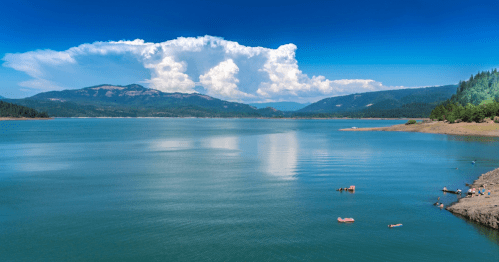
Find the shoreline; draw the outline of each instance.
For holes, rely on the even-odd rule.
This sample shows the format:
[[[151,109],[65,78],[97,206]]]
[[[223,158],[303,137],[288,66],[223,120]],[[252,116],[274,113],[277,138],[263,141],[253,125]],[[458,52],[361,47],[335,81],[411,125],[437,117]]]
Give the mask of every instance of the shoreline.
[[[424,120],[427,118],[345,118],[308,118],[302,117],[298,118],[292,117],[192,117],[186,116],[184,117],[52,117],[49,119],[164,119],[184,118],[207,119],[270,119],[281,120],[279,119],[286,120],[408,120],[412,119],[417,120]]]
[[[499,167],[478,177],[469,188],[474,188],[477,190],[485,188],[486,191],[484,195],[475,195],[472,197],[463,197],[446,208],[450,212],[456,215],[485,226],[491,228],[499,230]],[[449,124],[441,121],[439,122],[421,123],[408,125],[403,124],[386,127],[343,129],[339,131],[387,131],[410,132],[441,134],[467,136],[499,137],[499,124],[489,121],[482,123],[461,123]],[[488,190],[492,192],[488,196]]]
[[[499,229],[499,168],[496,169],[481,175],[478,179],[474,181],[470,188],[485,188],[486,191],[484,195],[469,197],[465,197],[461,198],[456,202],[447,207],[446,210],[456,215],[462,216],[468,220],[473,221],[490,228]],[[491,190],[491,194],[489,197],[487,190]]]
[[[408,125],[403,124],[384,127],[360,128],[352,129],[354,128],[340,129],[340,131],[387,131],[410,132],[441,134],[451,135],[472,136],[476,136],[499,137],[499,124],[490,120],[484,123],[456,123],[450,124],[442,122],[442,121],[426,123],[420,123]]]
[[[0,117],[0,121],[18,121],[35,120],[51,120],[54,118],[28,118],[20,117],[22,118],[6,117]]]

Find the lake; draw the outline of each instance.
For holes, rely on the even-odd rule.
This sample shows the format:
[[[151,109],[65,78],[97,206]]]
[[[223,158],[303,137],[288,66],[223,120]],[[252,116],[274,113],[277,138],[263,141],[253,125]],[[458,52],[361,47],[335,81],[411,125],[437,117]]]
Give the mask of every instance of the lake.
[[[240,119],[57,119],[49,121],[0,121],[0,261],[448,261],[499,260],[499,233],[468,221],[432,205],[439,196],[446,205],[458,200],[456,195],[443,195],[440,190],[445,186],[450,190],[462,189],[482,174],[499,167],[499,139],[396,132],[340,132],[340,128],[386,126],[407,122],[399,120],[300,120]],[[351,224],[338,224],[337,217],[352,217],[356,221]],[[356,185],[355,193],[339,192],[335,189]],[[401,228],[387,228],[392,223],[403,223]]]

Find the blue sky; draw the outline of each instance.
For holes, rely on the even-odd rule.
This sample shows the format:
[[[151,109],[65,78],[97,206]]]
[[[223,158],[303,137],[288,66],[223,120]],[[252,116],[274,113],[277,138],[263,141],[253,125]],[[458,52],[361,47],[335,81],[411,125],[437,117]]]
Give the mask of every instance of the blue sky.
[[[3,0],[0,12],[0,95],[13,98],[30,96],[43,91],[79,88],[106,83],[123,85],[137,83],[167,92],[198,92],[233,101],[251,102],[266,101],[286,101],[313,102],[321,98],[352,93],[400,88],[453,84],[479,71],[499,67],[499,1],[146,1],[41,1]]]

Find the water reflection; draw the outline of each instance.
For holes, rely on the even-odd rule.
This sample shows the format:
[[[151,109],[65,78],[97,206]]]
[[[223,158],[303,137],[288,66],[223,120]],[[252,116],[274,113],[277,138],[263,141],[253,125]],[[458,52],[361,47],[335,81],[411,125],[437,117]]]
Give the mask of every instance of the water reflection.
[[[150,148],[154,151],[171,151],[188,149],[193,148],[193,141],[184,139],[180,140],[161,140],[152,142]]]
[[[499,142],[499,138],[495,137],[477,136],[464,136],[453,135],[449,135],[444,137],[444,139],[446,139],[450,141],[459,141],[474,142],[478,142],[487,144],[491,142]]]
[[[6,166],[8,166],[13,170],[25,172],[33,172],[52,171],[56,171],[61,170],[68,169],[72,166],[69,163],[65,162],[57,162],[35,161],[33,162],[17,163],[13,164],[9,164]]]
[[[47,155],[48,151],[55,145],[53,145],[45,143],[36,144],[38,143],[32,143],[28,144],[11,146],[1,146],[0,149],[4,154],[3,156],[12,157],[32,157],[43,156]]]
[[[258,155],[261,160],[265,170],[268,174],[284,179],[295,179],[295,170],[297,165],[298,145],[296,134],[294,131],[290,133],[286,133],[270,134],[262,137],[258,142]]]
[[[489,239],[490,241],[495,243],[499,245],[499,232],[495,230],[491,230],[491,228],[489,228],[476,222],[468,220],[465,218],[459,215],[455,215],[464,219],[464,221],[472,226],[477,230],[479,234],[483,235]]]
[[[72,151],[72,147],[68,147],[67,145],[40,143],[29,143],[29,144],[9,146],[4,146],[0,147],[0,151],[3,153],[0,157],[0,163],[4,163],[1,165],[8,170],[14,170],[24,172],[49,171],[63,170],[68,168],[72,165],[66,161],[56,161],[55,159]],[[18,160],[22,158],[22,162]]]
[[[205,143],[205,146],[211,148],[225,149],[232,150],[238,150],[239,148],[239,141],[238,137],[216,137],[208,139]]]
[[[325,164],[329,165],[331,163],[341,162],[348,161],[344,163],[346,164],[352,160],[354,160],[357,162],[366,162],[370,160],[373,156],[373,152],[369,147],[364,147],[361,149],[350,148],[348,149],[343,148],[333,145],[327,143],[325,140],[323,144],[314,145],[317,149],[311,150],[311,157],[315,163],[320,164]],[[322,146],[323,148],[317,148]]]

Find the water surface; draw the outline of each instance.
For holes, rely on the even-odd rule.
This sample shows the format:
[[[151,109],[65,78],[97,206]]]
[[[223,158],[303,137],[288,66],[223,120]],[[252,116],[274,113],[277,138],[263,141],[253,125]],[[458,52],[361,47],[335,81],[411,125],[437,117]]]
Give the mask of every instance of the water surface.
[[[50,121],[0,121],[0,261],[319,261],[469,261],[478,259],[499,260],[498,232],[466,221],[431,205],[439,195],[446,205],[456,200],[456,195],[442,195],[439,190],[444,186],[450,189],[462,188],[482,174],[499,166],[498,139],[397,132],[339,132],[340,128],[384,126],[405,122],[403,121],[336,120],[193,119],[57,119]],[[355,185],[357,190],[354,194],[336,192],[337,188]],[[339,224],[336,217],[352,217],[357,221],[352,224]],[[404,227],[391,229],[386,226],[392,223],[403,223]],[[478,164],[470,165],[475,158]]]

